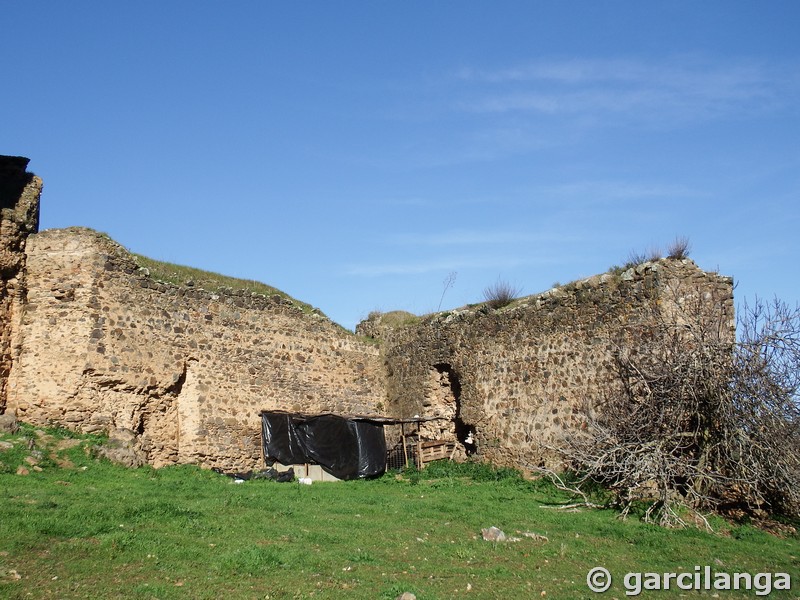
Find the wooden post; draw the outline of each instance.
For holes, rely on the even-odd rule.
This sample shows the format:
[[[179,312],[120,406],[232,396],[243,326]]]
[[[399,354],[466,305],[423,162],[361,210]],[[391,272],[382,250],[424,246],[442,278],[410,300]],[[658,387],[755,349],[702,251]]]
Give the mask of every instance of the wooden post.
[[[257,438],[259,441],[260,453],[262,469],[266,467],[266,458],[264,452],[263,427],[263,418],[259,412],[259,425],[258,430],[259,432]]]
[[[401,434],[402,446],[404,454],[404,464],[406,470],[408,467],[408,458],[405,435],[404,424],[405,423],[401,422]]]

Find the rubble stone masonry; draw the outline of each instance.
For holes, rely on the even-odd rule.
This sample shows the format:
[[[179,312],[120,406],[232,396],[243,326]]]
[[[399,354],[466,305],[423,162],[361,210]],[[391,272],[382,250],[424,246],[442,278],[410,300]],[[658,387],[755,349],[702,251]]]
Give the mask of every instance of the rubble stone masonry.
[[[369,414],[385,394],[377,347],[360,341],[325,318],[304,313],[288,299],[240,293],[222,294],[156,282],[140,269],[125,250],[106,237],[91,230],[72,228],[42,232],[29,238],[27,252],[27,300],[20,332],[25,343],[10,378],[8,406],[20,419],[36,423],[55,422],[87,432],[123,428],[135,431],[141,438],[141,447],[152,464],[195,463],[225,469],[254,468],[260,461],[259,410],[272,409]]]
[[[440,414],[454,417],[444,432],[442,422],[431,423],[437,437],[454,441],[491,462],[519,468],[559,467],[557,448],[567,430],[584,427],[587,411],[601,411],[604,399],[621,385],[614,357],[621,354],[636,354],[646,337],[663,333],[660,325],[701,313],[714,321],[720,339],[733,341],[735,324],[731,278],[702,271],[690,260],[664,259],[589,278],[516,301],[503,309],[493,310],[483,305],[430,316],[413,325],[381,331],[379,323],[363,323],[361,328],[383,338],[390,409],[399,416]]]
[[[7,394],[8,379],[13,362],[14,346],[20,341],[13,334],[19,330],[18,325],[21,318],[25,296],[23,279],[25,258],[25,247],[27,236],[38,231],[39,201],[42,189],[42,180],[25,170],[29,160],[23,157],[0,156],[0,415],[4,411]]]
[[[619,272],[596,276],[520,300],[498,310],[477,306],[416,319],[402,326],[388,327],[377,314],[358,326],[356,336],[318,314],[306,312],[288,298],[241,292],[216,292],[155,281],[126,250],[102,234],[80,227],[36,233],[41,180],[25,172],[26,159],[0,158],[3,221],[0,243],[0,412],[13,412],[19,419],[37,424],[58,424],[85,432],[127,430],[135,435],[138,450],[155,466],[189,462],[230,471],[261,467],[259,411],[273,409],[400,417],[441,416],[423,426],[423,436],[456,442],[456,458],[472,455],[501,464],[530,467],[550,462],[561,431],[581,426],[585,404],[598,404],[615,385],[614,356],[619,351],[633,352],[653,319],[678,318],[684,303],[700,302],[719,312],[723,334],[733,339],[732,279],[700,270],[692,261],[664,259]]]

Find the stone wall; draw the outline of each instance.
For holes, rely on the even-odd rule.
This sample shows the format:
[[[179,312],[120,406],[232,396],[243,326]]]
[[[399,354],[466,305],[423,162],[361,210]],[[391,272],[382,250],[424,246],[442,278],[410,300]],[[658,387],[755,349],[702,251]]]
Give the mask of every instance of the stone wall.
[[[516,467],[558,466],[557,454],[551,450],[561,442],[563,430],[583,427],[585,410],[601,407],[604,397],[619,387],[614,358],[619,352],[636,353],[643,337],[656,334],[660,322],[675,322],[700,310],[713,315],[722,339],[734,340],[732,279],[700,270],[691,260],[664,259],[621,272],[597,276],[516,301],[504,309],[494,310],[481,306],[430,316],[411,326],[381,329],[379,314],[358,328],[383,338],[390,411],[399,416],[447,416],[449,421],[431,423],[422,434],[459,442],[465,455],[476,453],[484,460]]]
[[[13,364],[16,343],[14,333],[18,330],[17,325],[21,317],[25,296],[23,276],[25,260],[25,245],[27,236],[38,230],[39,202],[42,189],[42,180],[26,171],[29,159],[21,157],[0,156],[0,415],[5,411],[8,378]]]
[[[0,198],[3,202],[0,247],[0,409],[35,424],[58,424],[86,432],[126,430],[148,462],[156,466],[188,462],[230,471],[260,467],[260,411],[275,409],[400,417],[442,417],[424,423],[421,436],[456,442],[456,457],[471,456],[516,467],[555,465],[553,449],[564,432],[583,426],[584,408],[601,410],[603,399],[619,385],[614,366],[618,353],[636,354],[662,323],[678,323],[699,310],[716,319],[720,338],[734,341],[732,279],[702,271],[690,260],[665,259],[575,282],[496,310],[481,305],[419,318],[405,314],[372,315],[357,327],[358,337],[283,296],[235,292],[214,292],[155,281],[126,250],[105,236],[80,227],[36,233],[41,180],[26,172],[27,159],[0,156]]]
[[[305,314],[287,298],[239,293],[223,294],[154,282],[123,248],[104,236],[88,229],[49,230],[29,237],[27,248],[27,301],[20,331],[24,343],[9,380],[8,407],[22,420],[40,424],[53,422],[86,432],[125,428],[138,433],[140,446],[151,464],[193,463],[230,470],[252,469],[260,465],[260,410],[269,409],[375,414],[375,407],[384,400],[384,380],[377,347],[361,341],[320,315]]]

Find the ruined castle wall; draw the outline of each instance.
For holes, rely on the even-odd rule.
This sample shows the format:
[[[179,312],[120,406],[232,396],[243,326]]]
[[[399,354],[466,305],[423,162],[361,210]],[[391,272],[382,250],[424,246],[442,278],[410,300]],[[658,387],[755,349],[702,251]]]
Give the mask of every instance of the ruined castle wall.
[[[733,341],[733,300],[731,279],[699,270],[692,261],[664,259],[621,273],[597,276],[518,301],[503,309],[473,308],[432,316],[415,325],[384,332],[389,409],[401,416],[446,416],[455,420],[434,422],[421,432],[431,438],[450,439],[485,460],[516,467],[558,466],[558,456],[551,448],[563,442],[563,431],[584,426],[584,409],[599,410],[605,396],[619,387],[613,359],[617,352],[635,353],[646,335],[653,335],[655,323],[662,319],[674,319],[696,301],[719,315],[720,335]]]
[[[28,235],[37,231],[39,218],[39,201],[42,189],[42,180],[27,171],[28,158],[0,156],[0,415],[5,411],[8,379],[18,344],[16,334],[25,299],[24,274],[26,240]]]
[[[74,229],[45,231],[27,239],[27,303],[20,329],[22,350],[9,379],[8,407],[21,419],[35,423],[57,422],[82,431],[100,431],[121,427],[135,431],[149,462],[157,466],[176,463],[193,463],[230,470],[257,468],[260,463],[260,421],[257,412],[266,409],[372,414],[385,399],[384,376],[377,347],[360,341],[322,316],[305,314],[288,299],[243,293],[215,293],[153,281],[120,246],[92,230]]]
[[[0,156],[0,413],[11,410],[21,419],[38,424],[59,424],[89,433],[124,428],[135,432],[138,448],[154,466],[190,462],[233,472],[260,466],[260,411],[272,409],[411,417],[441,417],[422,424],[422,437],[455,441],[455,457],[470,456],[515,467],[558,466],[554,448],[563,442],[563,433],[583,428],[585,410],[601,410],[605,398],[619,389],[615,358],[643,351],[664,324],[689,324],[698,313],[717,330],[703,332],[734,342],[732,280],[700,269],[690,260],[665,259],[576,282],[495,310],[482,306],[383,324],[379,315],[358,326],[362,332],[379,338],[380,344],[369,344],[319,315],[303,313],[290,299],[239,292],[219,293],[154,281],[123,248],[98,232],[77,228],[36,233],[41,180],[26,171],[27,159]]]

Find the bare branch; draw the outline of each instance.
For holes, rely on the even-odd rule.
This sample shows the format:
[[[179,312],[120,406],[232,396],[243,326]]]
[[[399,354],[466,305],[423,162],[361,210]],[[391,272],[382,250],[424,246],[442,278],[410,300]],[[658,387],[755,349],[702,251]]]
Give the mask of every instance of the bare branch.
[[[623,517],[635,502],[646,502],[645,520],[668,526],[685,526],[687,514],[708,528],[703,511],[760,513],[769,512],[800,516],[800,374],[800,308],[792,309],[776,300],[770,305],[758,300],[740,311],[738,341],[733,339],[720,301],[683,290],[680,300],[653,311],[649,325],[635,325],[630,337],[641,341],[635,353],[628,351],[621,340],[615,356],[619,388],[592,411],[585,410],[586,431],[566,433],[559,447],[564,460],[579,475],[569,487],[555,479],[556,485],[588,501],[584,491],[586,484],[599,482],[610,490]]]

